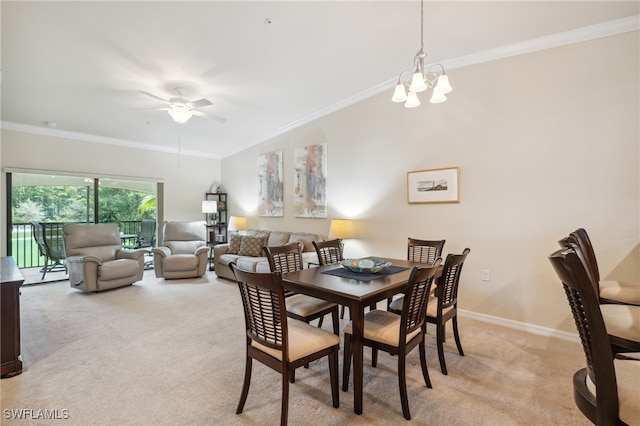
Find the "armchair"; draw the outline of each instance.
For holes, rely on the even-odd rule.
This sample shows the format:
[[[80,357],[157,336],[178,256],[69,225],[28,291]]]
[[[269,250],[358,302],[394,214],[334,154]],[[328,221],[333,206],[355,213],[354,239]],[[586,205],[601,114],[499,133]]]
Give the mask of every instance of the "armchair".
[[[157,278],[173,279],[199,277],[204,275],[207,268],[209,248],[206,241],[206,225],[205,221],[189,222],[171,222],[165,221],[163,225],[163,242],[160,246],[153,249],[155,274]]]
[[[63,235],[71,288],[96,292],[129,285],[142,279],[144,268],[144,249],[129,251],[123,250],[117,223],[106,223],[102,224],[63,224]]]

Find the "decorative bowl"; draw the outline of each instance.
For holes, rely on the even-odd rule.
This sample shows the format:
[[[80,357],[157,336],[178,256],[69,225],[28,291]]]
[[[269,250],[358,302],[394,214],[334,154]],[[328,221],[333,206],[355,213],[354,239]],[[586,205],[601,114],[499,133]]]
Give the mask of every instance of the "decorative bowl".
[[[377,259],[346,259],[341,262],[342,266],[354,272],[359,273],[378,273],[386,269],[391,266],[391,262]]]

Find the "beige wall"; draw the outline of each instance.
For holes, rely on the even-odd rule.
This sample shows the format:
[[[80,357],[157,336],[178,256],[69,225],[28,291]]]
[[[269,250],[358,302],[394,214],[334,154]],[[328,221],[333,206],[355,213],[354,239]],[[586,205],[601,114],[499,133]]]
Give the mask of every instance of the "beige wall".
[[[204,220],[200,203],[213,181],[220,181],[220,160],[217,160],[137,149],[19,132],[4,129],[2,133],[2,143],[0,147],[0,165],[4,168],[21,168],[80,173],[90,175],[102,175],[143,178],[155,178],[164,180],[164,193],[165,199],[164,220]],[[1,215],[0,248],[2,255],[6,255],[5,173],[2,173],[1,195],[2,201]]]
[[[406,257],[406,238],[446,239],[445,252],[459,252],[467,246],[471,249],[461,283],[460,308],[482,314],[574,333],[575,329],[561,287],[546,257],[558,247],[556,241],[578,227],[586,227],[594,241],[603,277],[614,275],[640,280],[639,252],[640,230],[640,164],[638,34],[634,32],[486,63],[448,72],[454,89],[446,103],[437,105],[427,103],[411,111],[389,101],[390,91],[337,112],[222,161],[222,179],[229,193],[231,213],[250,215],[250,225],[277,230],[306,230],[327,235],[330,218],[350,217],[358,219],[359,239],[347,243],[346,256],[376,255],[391,257]],[[328,219],[295,219],[293,211],[293,148],[315,143],[328,143]],[[406,204],[406,171],[450,166],[461,167],[460,204]],[[255,218],[257,198],[257,154],[277,150],[284,150],[285,218]],[[480,281],[480,270],[490,269],[491,281]]]

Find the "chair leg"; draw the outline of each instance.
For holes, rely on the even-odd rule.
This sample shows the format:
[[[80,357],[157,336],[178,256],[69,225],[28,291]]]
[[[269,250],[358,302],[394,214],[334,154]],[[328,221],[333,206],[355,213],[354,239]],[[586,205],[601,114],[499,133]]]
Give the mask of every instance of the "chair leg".
[[[438,353],[439,360],[441,368],[442,374],[447,375],[446,363],[445,361],[443,345],[444,341],[444,335],[445,330],[444,328],[444,324],[441,325],[439,323],[436,328],[437,328],[436,337]]]
[[[455,340],[458,351],[461,356],[464,356],[464,353],[461,344],[459,336],[457,321],[457,315],[452,318],[452,322]]]
[[[328,356],[329,367],[331,386],[333,407],[338,409],[339,405],[339,397],[338,358],[338,347]]]
[[[378,349],[374,347],[372,347],[372,367],[377,367],[378,351]]]
[[[407,391],[406,384],[406,354],[401,352],[398,356],[398,371],[399,387],[402,409],[405,419],[409,420],[411,419],[408,401]]]
[[[294,382],[295,384],[295,369],[292,369],[289,373],[289,382],[293,384]],[[306,366],[308,369],[308,364]]]
[[[45,264],[42,270],[43,274],[42,275],[41,280],[44,280],[46,273],[48,269],[48,265],[49,257],[45,256]]]
[[[332,312],[332,316],[333,330],[334,334],[338,336],[340,335],[339,330],[339,318],[337,305],[336,307]]]
[[[288,419],[288,404],[289,386],[289,382],[288,378],[289,374],[285,371],[282,377],[282,391],[281,414],[281,423],[280,421],[281,426],[286,426]]]
[[[252,367],[252,359],[248,355],[246,358],[246,362],[244,379],[243,386],[239,403],[237,407],[236,414],[242,413],[248,394],[251,379]]]
[[[343,319],[344,318],[345,310],[345,306],[343,305],[341,306],[340,319]]]
[[[320,317],[319,320],[318,327],[321,328],[323,323],[324,316],[322,317]]]
[[[428,371],[428,368],[426,360],[426,356],[425,339],[423,334],[423,339],[421,343],[419,345],[419,351],[422,370],[423,376],[425,383],[428,388],[432,388]]]
[[[342,390],[346,392],[348,389],[350,370],[352,357],[351,338],[350,334],[345,333],[344,337],[343,370],[343,381]]]

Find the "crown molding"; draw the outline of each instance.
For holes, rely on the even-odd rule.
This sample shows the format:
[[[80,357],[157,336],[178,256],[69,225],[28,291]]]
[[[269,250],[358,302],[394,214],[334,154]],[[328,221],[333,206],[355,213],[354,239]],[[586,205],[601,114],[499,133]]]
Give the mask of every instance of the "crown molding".
[[[190,156],[202,158],[217,159],[221,158],[219,155],[210,153],[162,146],[140,142],[81,133],[48,128],[11,122],[2,121],[0,124],[0,129],[12,130],[26,133],[81,141],[139,149],[143,150]]]

